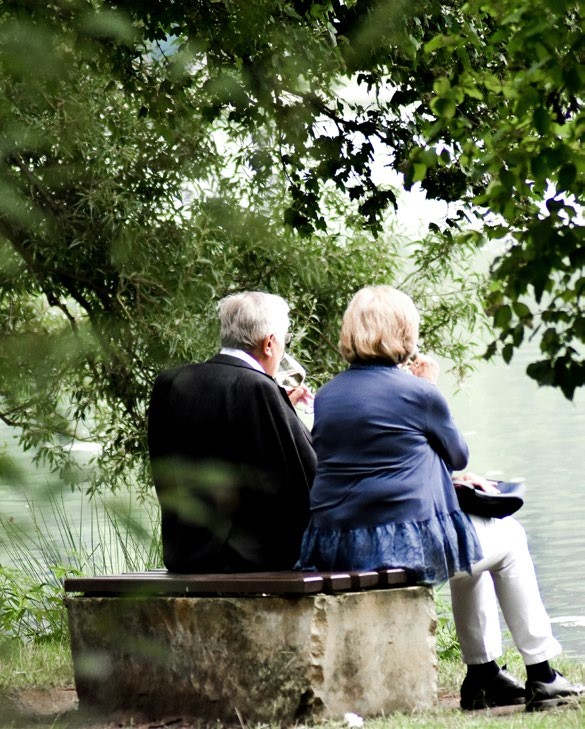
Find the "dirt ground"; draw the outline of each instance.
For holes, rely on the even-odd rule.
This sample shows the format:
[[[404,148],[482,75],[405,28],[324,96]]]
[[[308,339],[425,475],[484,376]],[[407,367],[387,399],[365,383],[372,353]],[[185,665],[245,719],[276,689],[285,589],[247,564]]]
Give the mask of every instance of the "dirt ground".
[[[168,729],[201,729],[201,723],[194,723],[177,716],[155,721],[143,721],[138,717],[120,716],[114,715],[106,717],[93,715],[79,709],[75,689],[50,689],[46,690],[28,689],[22,690],[9,695],[0,696],[0,729]]]
[[[106,717],[88,714],[79,710],[76,693],[74,688],[44,690],[26,689],[10,695],[0,696],[0,729],[204,729],[206,723],[179,716],[173,716],[155,721],[146,721],[138,717],[114,715]],[[458,697],[453,695],[444,695],[439,698],[439,709],[450,710],[458,707]],[[509,714],[522,711],[524,707],[504,707],[500,709],[492,709],[491,712]],[[242,724],[235,722],[232,729],[242,729]]]

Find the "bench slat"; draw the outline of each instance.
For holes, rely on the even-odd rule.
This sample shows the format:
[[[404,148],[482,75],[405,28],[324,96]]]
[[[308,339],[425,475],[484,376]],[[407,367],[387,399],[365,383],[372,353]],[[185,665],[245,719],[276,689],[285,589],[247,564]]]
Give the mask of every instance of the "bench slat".
[[[352,583],[352,590],[365,589],[369,589],[380,586],[382,582],[378,571],[366,571],[362,572],[357,572],[351,573]]]
[[[381,569],[377,571],[380,579],[380,587],[389,587],[412,584],[418,584],[409,575],[406,571],[400,568],[390,568],[388,569]]]

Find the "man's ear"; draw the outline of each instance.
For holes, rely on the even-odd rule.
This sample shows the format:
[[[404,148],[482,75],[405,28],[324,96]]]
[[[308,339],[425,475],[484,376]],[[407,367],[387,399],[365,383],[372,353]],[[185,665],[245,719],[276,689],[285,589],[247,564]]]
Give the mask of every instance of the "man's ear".
[[[264,356],[271,357],[273,353],[274,347],[274,334],[266,335],[262,341],[262,352]]]

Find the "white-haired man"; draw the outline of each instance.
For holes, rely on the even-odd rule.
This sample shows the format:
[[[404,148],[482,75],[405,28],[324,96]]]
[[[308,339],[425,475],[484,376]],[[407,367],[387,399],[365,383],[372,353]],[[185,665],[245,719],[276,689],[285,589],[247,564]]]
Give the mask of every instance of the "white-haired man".
[[[292,403],[308,396],[305,387],[288,394],[274,379],[288,339],[289,307],[281,297],[261,292],[244,292],[226,297],[219,304],[221,352],[206,362],[181,366],[162,372],[155,381],[149,410],[148,443],[154,480],[162,512],[162,535],[165,566],[172,572],[234,572],[291,569],[298,556],[302,534],[308,520],[309,491],[317,464],[308,431],[298,417]]]

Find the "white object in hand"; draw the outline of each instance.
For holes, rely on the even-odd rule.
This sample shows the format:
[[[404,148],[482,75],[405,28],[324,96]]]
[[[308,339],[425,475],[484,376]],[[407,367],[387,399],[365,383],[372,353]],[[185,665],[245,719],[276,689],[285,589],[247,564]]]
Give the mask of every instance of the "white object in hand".
[[[306,370],[294,357],[285,351],[282,358],[275,376],[278,383],[287,390],[292,390],[302,385],[306,377]]]

